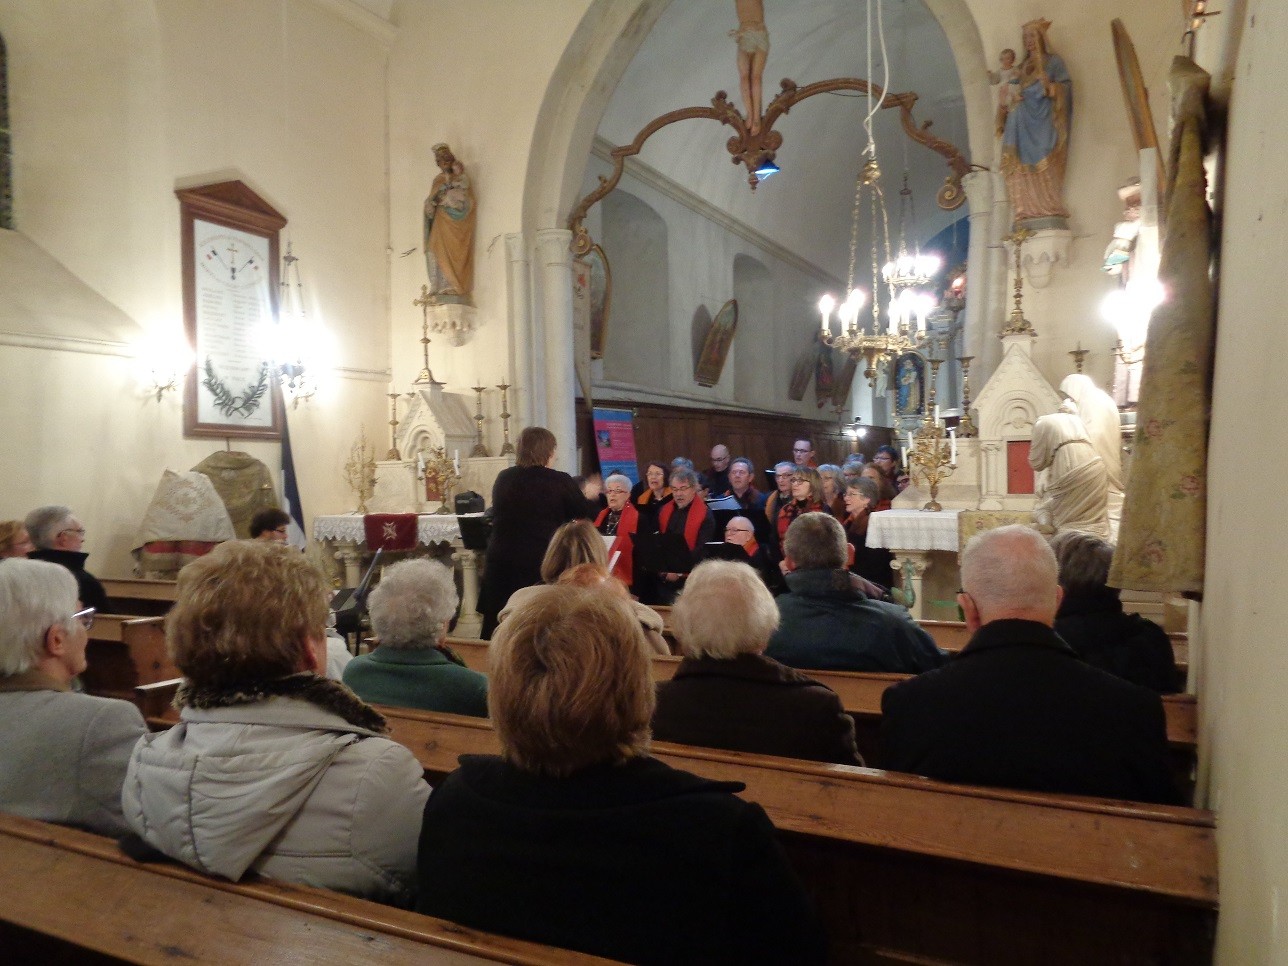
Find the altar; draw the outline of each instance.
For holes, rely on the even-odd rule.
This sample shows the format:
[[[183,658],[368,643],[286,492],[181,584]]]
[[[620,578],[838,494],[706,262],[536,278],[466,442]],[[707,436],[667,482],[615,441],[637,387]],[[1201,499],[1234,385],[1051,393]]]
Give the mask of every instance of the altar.
[[[461,536],[460,519],[481,519],[483,514],[462,515],[421,513],[417,515],[416,549],[404,552],[412,556],[421,555],[420,548],[425,548],[429,556],[440,560],[450,567],[458,566],[461,574],[461,600],[458,619],[454,633],[461,637],[478,637],[482,626],[482,617],[477,611],[478,587],[478,552],[464,548]],[[366,544],[364,513],[351,513],[315,517],[312,537],[324,548],[327,558],[337,561],[343,569],[343,586],[356,587],[373,553]]]
[[[914,619],[959,620],[955,609],[949,610],[946,604],[939,602],[937,610],[927,608],[927,602],[955,601],[958,576],[959,521],[960,509],[946,509],[934,512],[909,509],[891,509],[870,514],[866,545],[888,549],[895,555],[890,567],[905,576],[905,588],[910,582],[915,598],[909,612]]]

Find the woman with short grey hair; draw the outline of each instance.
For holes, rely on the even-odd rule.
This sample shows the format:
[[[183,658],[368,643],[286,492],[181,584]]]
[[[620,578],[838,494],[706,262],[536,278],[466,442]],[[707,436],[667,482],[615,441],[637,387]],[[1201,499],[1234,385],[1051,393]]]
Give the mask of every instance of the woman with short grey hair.
[[[73,677],[85,671],[88,630],[95,616],[92,608],[78,610],[76,582],[71,573],[54,563],[14,558],[0,568],[0,732],[5,736],[5,753],[0,758],[0,811],[71,826],[114,837],[129,832],[122,815],[121,791],[132,749],[147,730],[138,709],[129,702],[72,692]]]
[[[353,658],[344,668],[343,681],[365,701],[426,710],[487,717],[487,677],[466,667],[461,659],[444,644],[449,622],[455,616],[458,600],[452,575],[443,564],[423,558],[399,562],[387,568],[367,602],[373,631],[380,644],[370,653]]]
[[[653,727],[655,739],[713,748],[845,764],[862,764],[855,743],[854,723],[833,691],[763,654],[779,622],[779,608],[754,569],[743,562],[707,561],[695,568],[672,613],[673,627],[685,655],[671,680],[659,685]]]

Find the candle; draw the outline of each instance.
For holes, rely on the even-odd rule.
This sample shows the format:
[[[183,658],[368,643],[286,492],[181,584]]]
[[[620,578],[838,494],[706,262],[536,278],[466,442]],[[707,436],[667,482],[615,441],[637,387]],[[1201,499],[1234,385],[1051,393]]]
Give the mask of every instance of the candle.
[[[934,420],[937,425],[940,420],[940,408],[937,403],[934,408]]]
[[[423,450],[418,452],[417,456],[418,472],[418,478],[424,478],[426,469]]]
[[[905,447],[901,447],[901,457],[904,467],[906,468],[910,467],[909,454],[909,450]]]
[[[950,462],[955,465],[957,461],[957,441],[955,428],[949,428],[948,432],[950,441]]]
[[[835,299],[830,295],[826,294],[820,298],[818,305],[821,317],[821,330],[824,334],[829,332],[829,325],[830,315],[835,304]]]
[[[453,461],[454,470],[455,474],[460,475],[459,450],[454,450]]]

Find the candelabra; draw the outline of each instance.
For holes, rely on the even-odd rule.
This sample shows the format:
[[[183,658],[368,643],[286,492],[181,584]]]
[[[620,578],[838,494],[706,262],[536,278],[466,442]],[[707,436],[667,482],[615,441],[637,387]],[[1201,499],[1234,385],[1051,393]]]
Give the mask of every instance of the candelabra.
[[[369,446],[363,426],[359,441],[352,446],[349,459],[344,466],[345,481],[358,497],[358,512],[365,514],[368,510],[366,501],[374,494],[376,474],[375,449]]]
[[[944,427],[938,417],[938,408],[935,404],[937,373],[942,360],[930,359],[931,372],[930,386],[924,419],[916,431],[909,434],[910,448],[907,456],[910,474],[921,477],[929,488],[930,500],[922,506],[923,511],[939,512],[943,509],[937,498],[940,483],[955,471],[957,451],[955,430],[949,430],[946,436]]]
[[[504,456],[514,454],[516,449],[510,441],[509,426],[509,420],[511,415],[508,411],[508,394],[509,384],[500,384],[496,387],[501,391],[501,409],[500,416],[503,426],[503,446],[499,455]]]
[[[428,308],[431,304],[436,304],[426,285],[422,285],[420,297],[413,300],[412,304],[421,307],[423,316],[421,340],[423,357],[423,367],[414,382],[418,384],[438,384],[434,378],[429,366],[428,347],[431,341],[428,336],[429,327]]]
[[[957,358],[962,370],[962,415],[958,427],[958,436],[965,438],[977,436],[977,430],[973,423],[971,413],[969,379],[969,372],[970,364],[973,360],[974,356],[965,356]]]
[[[396,444],[396,432],[399,422],[396,415],[396,408],[398,399],[400,394],[396,392],[391,392],[387,394],[391,405],[389,422],[391,434],[391,446],[385,458],[387,460],[400,460],[401,457]]]
[[[476,442],[470,454],[471,457],[488,457],[491,456],[484,443],[483,426],[484,421],[483,404],[483,395],[486,387],[476,385],[473,390],[476,394],[476,413],[474,417],[476,424]]]
[[[1037,332],[1022,313],[1022,263],[1021,252],[1023,243],[1036,233],[1029,229],[1019,228],[1003,240],[1012,242],[1014,254],[1014,268],[1015,276],[1013,302],[1014,306],[1006,324],[1000,335],[1027,334],[1036,338]]]
[[[423,476],[425,483],[427,500],[432,499],[431,493],[435,491],[439,494],[441,504],[434,514],[452,514],[451,498],[456,485],[462,478],[459,468],[459,458],[447,456],[443,446],[433,448],[429,458],[423,460]]]
[[[1079,341],[1076,350],[1071,350],[1068,354],[1073,357],[1075,364],[1076,373],[1082,373],[1084,365],[1084,358],[1091,351],[1082,349]],[[1118,345],[1121,347],[1121,340]]]

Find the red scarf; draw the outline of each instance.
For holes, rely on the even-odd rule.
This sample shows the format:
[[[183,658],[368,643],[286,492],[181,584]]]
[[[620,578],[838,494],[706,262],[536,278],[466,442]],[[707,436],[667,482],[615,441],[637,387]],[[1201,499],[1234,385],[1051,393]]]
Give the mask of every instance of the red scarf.
[[[689,510],[684,530],[684,538],[690,550],[695,550],[700,528],[708,513],[707,508],[704,501],[696,498],[689,506]],[[659,530],[663,533],[667,532],[669,522],[675,509],[675,503],[671,502],[664,505],[659,514]]]
[[[639,515],[635,507],[628,501],[623,508],[619,520],[615,539],[609,550],[608,555],[610,560],[614,552],[621,552],[612,573],[630,587],[633,580],[633,550],[634,542],[631,537],[637,530]],[[596,529],[601,525],[610,511],[606,508],[600,512],[595,521]]]

